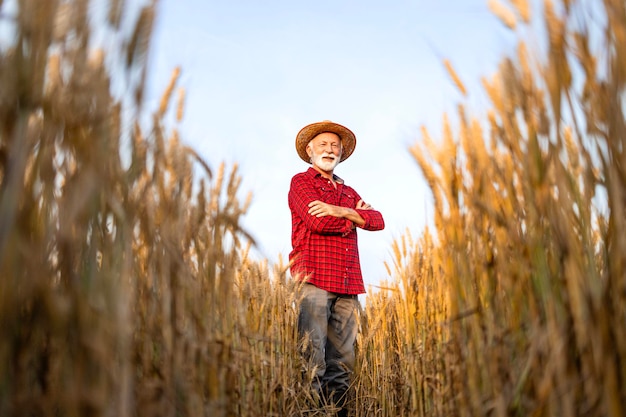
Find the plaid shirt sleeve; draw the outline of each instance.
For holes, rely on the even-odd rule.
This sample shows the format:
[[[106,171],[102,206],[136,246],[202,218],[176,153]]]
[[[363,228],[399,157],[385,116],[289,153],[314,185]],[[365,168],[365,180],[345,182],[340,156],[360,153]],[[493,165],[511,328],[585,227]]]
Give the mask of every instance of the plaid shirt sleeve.
[[[361,228],[368,231],[376,231],[383,230],[385,226],[383,216],[379,211],[371,209],[365,210],[360,209],[356,209],[356,207],[353,207],[358,214],[365,220],[365,224],[362,226],[358,226]],[[357,202],[362,199],[354,190],[350,188],[350,190],[354,193]]]

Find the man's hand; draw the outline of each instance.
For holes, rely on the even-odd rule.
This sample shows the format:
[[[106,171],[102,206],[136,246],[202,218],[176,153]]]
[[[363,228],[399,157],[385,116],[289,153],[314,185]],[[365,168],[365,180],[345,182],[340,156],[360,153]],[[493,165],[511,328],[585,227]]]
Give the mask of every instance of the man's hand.
[[[365,203],[362,199],[358,201],[356,205],[356,209],[365,210],[370,210],[374,208],[369,204]]]
[[[344,217],[343,208],[338,206],[333,205],[316,200],[309,203],[309,207],[308,214],[318,217],[328,216],[328,215],[336,217]]]

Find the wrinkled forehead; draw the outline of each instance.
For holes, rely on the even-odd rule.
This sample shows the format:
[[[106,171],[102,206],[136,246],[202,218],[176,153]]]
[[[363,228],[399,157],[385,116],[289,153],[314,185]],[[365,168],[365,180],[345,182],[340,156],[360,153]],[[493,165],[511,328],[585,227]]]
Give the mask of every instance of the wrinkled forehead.
[[[336,133],[330,132],[322,132],[317,135],[311,139],[310,144],[317,144],[327,142],[340,144],[341,142],[341,138]]]

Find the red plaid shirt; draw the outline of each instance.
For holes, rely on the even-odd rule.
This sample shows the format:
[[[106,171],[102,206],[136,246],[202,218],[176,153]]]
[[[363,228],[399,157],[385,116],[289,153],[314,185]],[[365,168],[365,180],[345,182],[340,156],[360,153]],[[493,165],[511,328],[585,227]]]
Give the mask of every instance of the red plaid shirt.
[[[331,182],[312,167],[305,172],[297,174],[292,178],[288,199],[292,217],[292,243],[293,249],[289,255],[292,275],[297,276],[301,279],[308,278],[308,282],[326,291],[343,294],[360,294],[365,292],[360,265],[356,229],[353,222],[347,219],[330,216],[316,217],[308,213],[310,201],[319,200],[333,205],[354,208],[365,221],[363,229],[372,231],[384,229],[384,221],[381,213],[375,210],[356,210],[356,204],[361,198],[352,188],[344,184],[342,180],[335,175],[336,189]]]

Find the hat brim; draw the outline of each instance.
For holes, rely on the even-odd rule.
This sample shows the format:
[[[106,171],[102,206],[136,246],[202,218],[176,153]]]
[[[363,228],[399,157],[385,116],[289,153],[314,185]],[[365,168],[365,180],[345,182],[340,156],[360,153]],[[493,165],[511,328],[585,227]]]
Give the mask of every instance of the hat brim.
[[[310,124],[302,128],[297,135],[295,144],[298,154],[303,161],[310,163],[310,158],[306,152],[306,148],[308,144],[313,138],[321,133],[328,132],[334,133],[338,135],[341,141],[343,150],[340,162],[346,160],[354,151],[356,144],[356,138],[353,132],[345,126],[329,121],[323,121]]]

